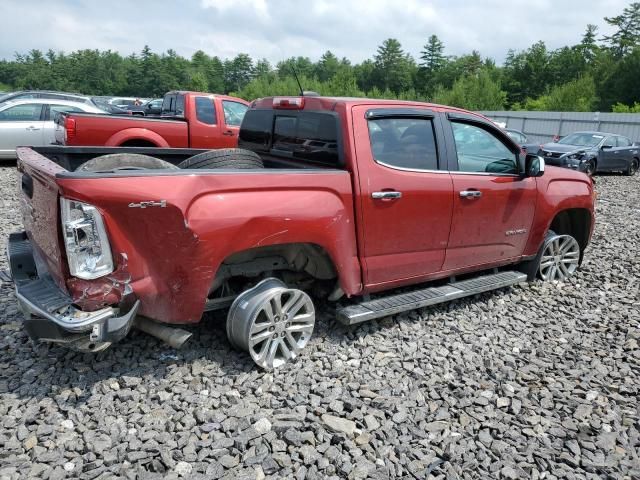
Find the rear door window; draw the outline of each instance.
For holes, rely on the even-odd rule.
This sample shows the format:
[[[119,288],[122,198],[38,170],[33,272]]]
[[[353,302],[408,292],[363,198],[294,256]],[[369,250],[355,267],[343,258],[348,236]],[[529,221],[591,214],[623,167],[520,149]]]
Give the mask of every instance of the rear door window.
[[[83,112],[80,108],[74,106],[62,105],[58,105],[50,104],[49,107],[49,114],[47,120],[54,120],[57,114],[64,112]]]
[[[438,155],[432,119],[422,118],[380,118],[368,120],[370,142],[374,160],[378,163],[389,167],[414,170],[438,170]]]
[[[216,124],[216,115],[214,102],[212,98],[208,97],[195,97],[195,103],[196,117],[198,121],[211,125]]]
[[[631,144],[630,140],[625,137],[617,137],[618,143],[618,147],[627,147],[631,146]]]

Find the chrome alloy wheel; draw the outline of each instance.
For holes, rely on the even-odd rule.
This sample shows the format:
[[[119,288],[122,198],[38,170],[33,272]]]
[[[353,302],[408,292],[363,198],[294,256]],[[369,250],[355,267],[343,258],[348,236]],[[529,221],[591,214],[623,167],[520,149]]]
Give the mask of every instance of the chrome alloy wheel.
[[[269,278],[238,296],[230,308],[227,320],[227,334],[231,343],[237,348],[248,351],[255,363],[262,368],[269,370],[277,368],[294,359],[306,345],[311,337],[315,323],[315,309],[311,299],[304,291],[289,288],[278,279]]]
[[[554,280],[563,281],[574,274],[579,265],[580,253],[580,248],[578,243],[575,238],[569,235],[553,235],[546,241],[540,262],[539,271],[541,278],[546,281],[552,281]]]

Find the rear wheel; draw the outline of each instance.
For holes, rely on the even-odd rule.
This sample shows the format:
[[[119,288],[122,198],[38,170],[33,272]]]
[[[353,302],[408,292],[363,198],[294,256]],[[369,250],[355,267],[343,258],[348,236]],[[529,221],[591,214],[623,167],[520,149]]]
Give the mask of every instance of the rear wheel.
[[[234,347],[248,352],[255,363],[263,369],[270,370],[281,366],[295,359],[308,342],[311,337],[315,323],[315,309],[311,299],[304,291],[289,288],[278,279],[269,278],[238,296],[232,305],[227,318],[227,336]]]
[[[636,174],[640,166],[640,162],[637,158],[633,158],[630,163],[627,170],[626,169],[625,174],[628,176],[632,176]]]
[[[244,169],[256,169],[265,168],[261,159],[255,152],[247,150],[235,148],[227,148],[229,149],[210,150],[193,156],[180,163],[178,167],[184,169],[214,169],[221,168]]]
[[[131,153],[115,153],[96,157],[80,165],[76,170],[80,172],[110,172],[116,170],[164,169],[175,169],[179,168],[170,163],[151,156]]]

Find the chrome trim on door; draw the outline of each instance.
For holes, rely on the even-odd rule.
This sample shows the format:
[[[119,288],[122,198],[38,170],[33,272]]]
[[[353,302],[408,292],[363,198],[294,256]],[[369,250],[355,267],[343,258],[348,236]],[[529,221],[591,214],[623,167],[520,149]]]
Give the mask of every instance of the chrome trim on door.
[[[401,192],[393,191],[381,191],[377,192],[372,192],[371,196],[372,196],[373,199],[398,199],[402,197],[402,193]]]
[[[482,196],[482,192],[477,190],[464,190],[466,191],[461,191],[459,192],[459,196],[463,198],[478,198]]]

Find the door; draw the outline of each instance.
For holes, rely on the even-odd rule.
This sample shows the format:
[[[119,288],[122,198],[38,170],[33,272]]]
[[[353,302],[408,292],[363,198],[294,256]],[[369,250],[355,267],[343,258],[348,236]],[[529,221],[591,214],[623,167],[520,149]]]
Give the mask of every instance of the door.
[[[222,100],[222,106],[225,125],[222,133],[224,137],[223,141],[227,147],[236,147],[237,145],[240,126],[248,107],[242,103],[228,100]]]
[[[401,285],[440,271],[444,261],[451,219],[453,198],[451,177],[444,166],[446,159],[439,117],[426,108],[374,108],[359,106],[353,108],[354,130],[359,186],[358,200],[360,209],[359,241],[362,247],[361,258],[365,273],[365,284],[370,288]]]
[[[620,136],[616,136],[616,146],[612,148],[610,166],[611,164],[612,169],[619,170],[625,170],[628,168],[629,162],[632,156],[631,151],[631,144],[630,140],[625,137]]]
[[[603,142],[600,148],[598,166],[597,171],[608,171],[615,170],[618,166],[620,156],[620,152],[617,148],[616,136],[608,136]]]
[[[43,145],[47,145],[54,144],[56,140],[55,134],[56,130],[55,119],[57,114],[64,112],[80,112],[83,110],[75,106],[52,104],[44,105],[43,139]]]
[[[27,103],[6,107],[0,111],[0,158],[15,158],[15,150],[17,146],[39,146],[43,145],[43,129],[44,123],[42,119],[42,104],[32,103]]]
[[[485,265],[495,266],[520,256],[524,250],[535,211],[537,190],[535,178],[522,178],[519,173],[519,148],[506,135],[490,124],[459,116],[445,122],[444,129],[448,139],[449,150],[454,167],[452,173],[454,206],[451,230],[443,270],[454,270]]]

